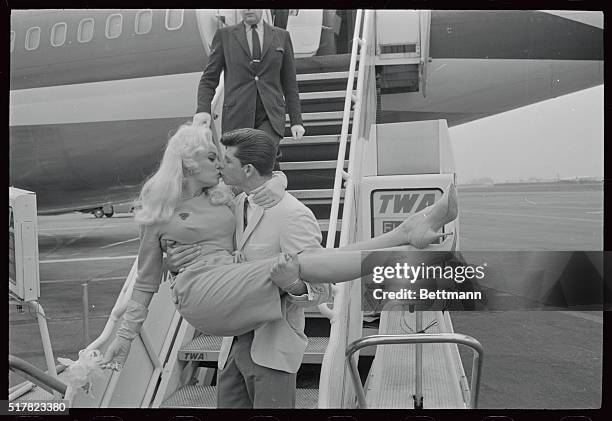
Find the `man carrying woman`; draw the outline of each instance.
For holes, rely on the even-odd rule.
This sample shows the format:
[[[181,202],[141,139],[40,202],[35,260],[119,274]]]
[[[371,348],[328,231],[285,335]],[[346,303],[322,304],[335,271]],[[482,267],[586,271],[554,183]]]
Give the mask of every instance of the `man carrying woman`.
[[[187,124],[182,126],[169,141],[158,170],[145,184],[140,195],[140,206],[136,212],[136,219],[141,225],[138,273],[133,292],[116,337],[107,350],[103,364],[112,361],[123,363],[127,357],[131,342],[138,334],[147,314],[152,295],[157,291],[162,277],[163,253],[167,243],[198,244],[202,250],[197,260],[176,276],[173,291],[177,309],[188,322],[204,333],[222,336],[241,336],[272,322],[285,319],[282,302],[287,292],[300,294],[310,285],[349,281],[370,273],[373,266],[388,263],[384,253],[362,253],[362,251],[384,249],[409,244],[409,249],[424,248],[445,234],[436,231],[457,217],[456,191],[451,184],[438,202],[405,220],[399,227],[383,235],[338,249],[309,250],[296,255],[281,254],[272,258],[244,262],[240,253],[235,253],[234,240],[237,210],[231,197],[215,192],[223,164],[218,161],[219,153],[208,128]],[[438,253],[410,254],[416,266]],[[242,165],[239,169],[247,176],[253,164]]]

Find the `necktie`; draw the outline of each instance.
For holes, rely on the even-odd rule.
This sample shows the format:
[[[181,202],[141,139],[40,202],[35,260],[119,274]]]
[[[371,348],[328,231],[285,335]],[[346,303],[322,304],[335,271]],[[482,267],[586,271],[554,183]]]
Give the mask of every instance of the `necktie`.
[[[258,33],[256,29],[257,29],[257,25],[255,24],[251,25],[252,33],[252,55],[253,61],[259,62],[261,58],[261,47]]]
[[[243,221],[243,228],[246,229],[248,221],[248,215],[247,213],[249,205],[248,198],[245,198],[244,202]]]

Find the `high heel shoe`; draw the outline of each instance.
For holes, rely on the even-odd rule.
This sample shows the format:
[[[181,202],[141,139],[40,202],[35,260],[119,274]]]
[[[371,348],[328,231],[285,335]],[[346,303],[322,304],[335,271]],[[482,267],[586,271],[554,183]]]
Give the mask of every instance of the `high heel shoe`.
[[[426,247],[433,242],[448,235],[453,235],[453,233],[442,233],[438,232],[442,227],[456,218],[458,213],[457,196],[456,189],[453,184],[449,184],[445,192],[442,196],[439,201],[415,214],[402,223],[403,228],[406,233],[407,242],[417,248],[422,248]]]

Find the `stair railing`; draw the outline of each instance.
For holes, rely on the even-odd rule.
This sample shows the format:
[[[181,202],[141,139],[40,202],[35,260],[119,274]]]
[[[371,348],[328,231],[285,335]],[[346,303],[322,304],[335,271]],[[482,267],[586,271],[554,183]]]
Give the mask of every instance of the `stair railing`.
[[[345,182],[344,203],[339,245],[343,246],[354,240],[356,235],[356,193],[360,177],[361,157],[359,153],[363,142],[368,136],[370,124],[374,121],[375,105],[375,87],[372,62],[374,34],[374,11],[358,10],[356,14],[355,27],[345,100],[345,104],[336,171],[326,248],[334,247],[342,185]],[[354,282],[348,282],[333,286],[333,310],[325,304],[320,307],[321,312],[331,319],[330,339],[323,360],[319,385],[319,408],[350,406],[356,392],[346,389],[352,387],[344,360],[344,353],[349,341],[356,337],[361,337],[361,317],[359,285]],[[344,171],[344,160],[348,138],[351,110],[354,106],[348,169]],[[357,91],[353,90],[357,73]]]
[[[465,345],[473,349],[473,357],[469,408],[473,409],[477,408],[478,402],[478,398],[484,354],[483,348],[479,341],[470,336],[461,334],[451,333],[438,333],[434,334],[416,333],[417,334],[393,335],[374,335],[361,338],[351,343],[346,352],[346,357],[351,369],[350,371],[354,386],[357,392],[358,406],[361,410],[367,408],[365,392],[361,382],[356,361],[352,356],[357,350],[370,346],[396,344],[417,344],[450,343]]]
[[[65,396],[67,385],[56,377],[54,377],[41,370],[28,362],[15,356],[9,354],[8,358],[9,364],[9,369],[13,371],[22,373],[24,375],[33,383],[41,387],[51,393],[58,392]]]
[[[354,80],[356,71],[358,51],[361,58],[363,54],[364,41],[360,37],[363,10],[357,10],[355,25],[353,43],[350,62],[345,99],[344,109],[335,177],[326,246],[328,248],[333,248],[335,244],[336,233],[341,191],[343,181],[349,181],[350,177],[349,172],[344,170],[344,160],[346,149],[350,120],[351,110],[355,103],[355,111],[353,115],[353,128],[352,133],[358,133],[355,129],[359,124],[358,119],[361,108],[359,81],[356,94],[353,93]],[[358,77],[363,77],[363,70],[365,66],[360,66]],[[345,197],[345,205],[351,198]],[[348,188],[345,195],[349,194]],[[352,164],[349,158],[349,166]]]

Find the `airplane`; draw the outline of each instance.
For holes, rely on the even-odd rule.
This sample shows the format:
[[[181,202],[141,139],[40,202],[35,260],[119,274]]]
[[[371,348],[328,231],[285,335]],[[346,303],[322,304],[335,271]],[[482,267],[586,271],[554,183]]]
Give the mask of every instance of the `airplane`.
[[[98,217],[113,215],[113,207],[107,204],[131,203],[147,176],[153,172],[169,134],[182,123],[189,121],[195,112],[197,85],[208,58],[210,41],[218,27],[240,21],[236,9],[166,9],[84,10],[16,10],[11,12],[10,77],[10,185],[36,192],[39,214],[77,211],[92,212]],[[603,12],[552,11],[430,11],[428,43],[421,45],[379,45],[381,58],[376,64],[380,95],[377,121],[381,123],[445,119],[449,127],[602,84],[603,80]],[[348,55],[355,10],[291,10],[287,25],[300,64],[314,58]],[[388,19],[389,25],[379,25],[377,37],[391,37],[405,29],[405,14],[380,11],[380,18]],[[426,55],[419,66],[396,64],[398,55],[414,52]],[[271,11],[265,11],[264,20],[272,22]]]

